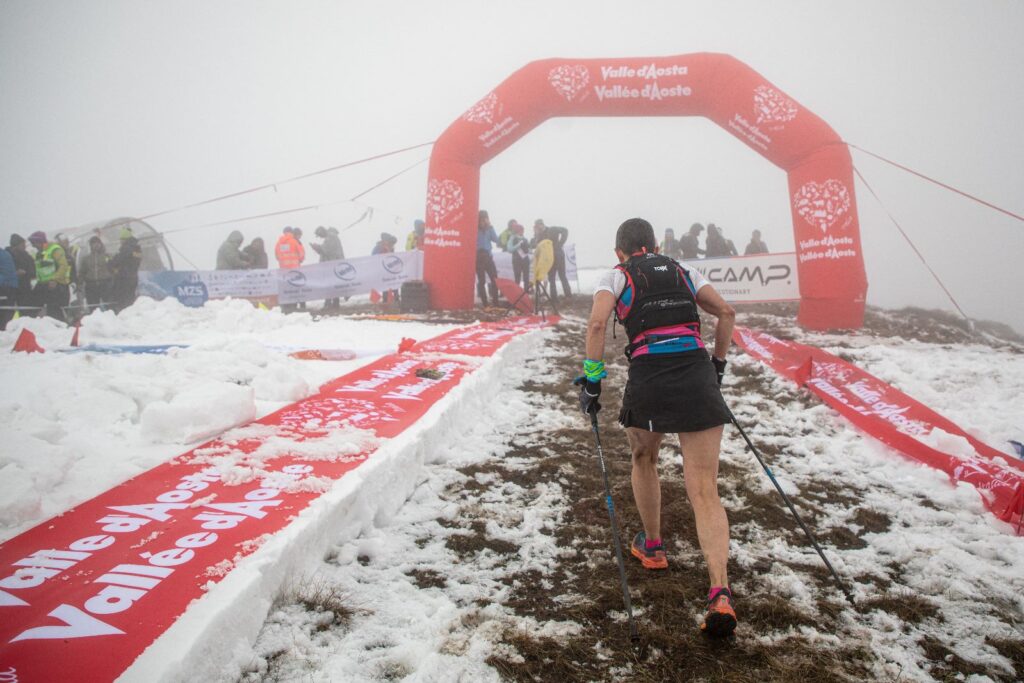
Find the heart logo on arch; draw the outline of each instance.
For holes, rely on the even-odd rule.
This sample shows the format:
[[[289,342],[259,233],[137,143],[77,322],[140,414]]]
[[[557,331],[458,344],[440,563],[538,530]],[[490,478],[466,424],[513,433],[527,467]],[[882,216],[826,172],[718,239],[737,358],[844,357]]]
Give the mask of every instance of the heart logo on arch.
[[[568,101],[573,101],[579,93],[583,91],[589,82],[589,71],[584,65],[562,65],[550,70],[548,78],[549,82],[555,90]]]
[[[795,118],[798,112],[798,108],[795,102],[770,86],[761,85],[754,89],[754,109],[756,117],[756,123],[759,125],[766,122],[773,123],[785,123]]]
[[[464,120],[474,123],[492,125],[496,118],[496,114],[500,115],[500,105],[496,93],[491,92],[465,112],[462,117]]]
[[[845,185],[841,181],[834,179],[829,179],[822,183],[811,181],[806,183],[795,192],[793,198],[794,210],[806,221],[811,225],[818,228],[825,233],[849,212],[851,202],[849,193]]]
[[[447,179],[443,180],[431,180],[428,185],[427,202],[427,209],[434,225],[441,221],[463,205],[464,199],[463,191],[460,185],[452,180]]]

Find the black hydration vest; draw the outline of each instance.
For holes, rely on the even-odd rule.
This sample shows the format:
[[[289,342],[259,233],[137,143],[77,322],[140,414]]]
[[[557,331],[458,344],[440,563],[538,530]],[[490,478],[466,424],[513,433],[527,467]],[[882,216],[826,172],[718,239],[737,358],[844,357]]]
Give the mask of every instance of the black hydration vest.
[[[629,344],[626,348],[627,357],[631,356],[635,341],[643,332],[671,326],[684,325],[695,326],[696,336],[700,337],[700,320],[695,295],[686,279],[681,266],[675,260],[659,254],[645,253],[632,256],[625,262],[616,266],[626,275],[627,283],[615,304],[616,319],[626,328]],[[631,287],[632,299],[625,316],[620,318],[620,304],[623,296]]]

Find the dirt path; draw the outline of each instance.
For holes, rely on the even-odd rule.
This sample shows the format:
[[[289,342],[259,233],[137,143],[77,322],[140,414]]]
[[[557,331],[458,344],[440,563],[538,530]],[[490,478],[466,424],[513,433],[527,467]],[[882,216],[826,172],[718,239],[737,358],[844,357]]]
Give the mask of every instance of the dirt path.
[[[628,680],[633,681],[792,681],[879,680],[884,667],[874,652],[871,629],[895,616],[910,645],[921,649],[931,676],[938,680],[962,680],[963,675],[986,674],[997,680],[1014,680],[1008,671],[965,662],[935,638],[914,634],[915,624],[944,617],[934,603],[899,587],[900,567],[886,567],[879,573],[849,578],[872,586],[874,596],[852,608],[847,605],[751,456],[745,453],[732,427],[727,430],[721,465],[721,492],[728,508],[735,554],[730,569],[741,621],[735,637],[726,643],[707,640],[697,629],[707,590],[707,580],[684,490],[680,454],[675,439],[662,450],[663,528],[669,544],[670,566],[668,572],[649,573],[627,555],[627,575],[636,612],[649,653],[638,661],[630,647],[592,434],[581,417],[578,427],[550,433],[546,449],[523,445],[516,454],[534,461],[532,469],[501,472],[500,465],[487,466],[527,488],[558,480],[569,495],[569,508],[551,541],[565,549],[554,576],[517,575],[509,582],[514,588],[506,604],[521,616],[545,620],[572,620],[583,628],[573,637],[544,638],[518,629],[504,635],[516,654],[488,660],[510,681]],[[801,486],[797,506],[831,555],[865,547],[862,534],[886,531],[894,521],[863,502],[864,494],[825,475]],[[641,527],[629,489],[629,461],[624,431],[614,422],[627,368],[617,351],[623,340],[609,341],[609,379],[605,383],[606,408],[600,415],[603,442],[624,542]],[[555,372],[525,384],[524,389],[561,400],[567,411],[575,410],[575,395],[565,380],[578,372],[586,301],[576,301],[552,342],[559,352]],[[744,395],[745,412],[777,410],[779,405],[811,400],[793,390],[766,398],[761,368],[734,363],[725,396],[742,420],[737,397]],[[771,445],[793,434],[773,434],[755,427],[749,430],[767,458],[778,465],[783,454]],[[1024,677],[1024,644],[1008,638],[988,643],[1016,664],[1016,674]],[[777,587],[790,578],[806,585],[813,598],[794,602]],[[827,439],[836,422],[819,424],[817,437]],[[801,552],[772,554],[780,542]],[[1006,615],[1002,605],[995,605],[992,612]],[[1020,612],[1007,618],[1019,625]],[[750,393],[761,396],[752,406]]]

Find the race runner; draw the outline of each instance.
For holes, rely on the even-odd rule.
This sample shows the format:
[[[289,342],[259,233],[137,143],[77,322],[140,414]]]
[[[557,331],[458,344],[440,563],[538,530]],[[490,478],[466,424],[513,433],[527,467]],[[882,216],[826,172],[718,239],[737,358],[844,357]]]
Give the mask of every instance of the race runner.
[[[729,533],[727,516],[719,498],[717,483],[719,453],[723,427],[732,418],[720,391],[736,313],[700,273],[658,253],[654,230],[648,221],[634,217],[618,227],[614,249],[620,263],[603,276],[596,289],[586,337],[585,382],[581,382],[580,403],[584,413],[600,411],[601,379],[606,376],[603,359],[607,322],[612,312],[627,331],[629,371],[618,421],[625,427],[632,452],[632,489],[643,527],[631,543],[631,552],[649,570],[667,569],[668,563],[660,526],[661,496],[657,462],[663,434],[677,432],[683,456],[686,491],[694,511],[699,542],[707,564],[710,582],[707,610],[702,627],[710,636],[725,637],[732,633],[737,623],[727,573]],[[698,307],[718,318],[711,360],[701,337]]]

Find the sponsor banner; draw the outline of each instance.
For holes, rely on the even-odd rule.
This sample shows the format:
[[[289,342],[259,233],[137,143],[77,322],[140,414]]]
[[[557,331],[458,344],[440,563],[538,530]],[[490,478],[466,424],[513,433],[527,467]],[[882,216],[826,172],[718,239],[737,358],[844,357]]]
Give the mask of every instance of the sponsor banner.
[[[286,304],[365,294],[374,289],[379,290],[398,289],[404,281],[422,279],[423,252],[412,251],[362,257],[302,266],[295,269],[288,269],[140,272],[139,293],[157,299],[172,297],[189,306],[201,306],[206,300],[232,297]]]
[[[403,282],[422,279],[422,252],[417,251],[383,254],[338,261],[326,262],[294,269],[277,271],[278,281],[278,299],[280,303],[287,304],[368,293],[372,290],[382,291],[400,288]]]
[[[908,457],[945,472],[953,481],[970,483],[979,491],[986,506],[1001,520],[1014,523],[1019,534],[1024,516],[1024,466],[1000,451],[980,441],[947,419],[888,384],[857,367],[821,349],[779,339],[767,334],[737,326],[733,340],[750,354],[786,377],[809,389],[861,430]],[[938,444],[959,443],[955,453],[943,452]]]
[[[514,272],[511,252],[495,251],[493,255],[498,275],[497,277],[514,281]],[[567,278],[570,282],[574,282],[578,281],[578,269],[576,259],[575,244],[566,244],[564,248],[566,260],[566,274]]]
[[[20,681],[107,681],[114,680],[212,586],[348,472],[374,456],[380,439],[398,436],[458,384],[477,365],[466,355],[489,356],[514,336],[548,323],[540,318],[525,318],[455,330],[420,344],[409,354],[392,354],[323,386],[319,393],[193,449],[7,541],[0,545],[0,672],[9,671]],[[335,430],[350,430],[345,439],[330,441]],[[244,471],[256,472],[254,477],[238,479]]]
[[[699,271],[727,301],[734,303],[757,303],[800,300],[796,253],[783,253],[681,261],[688,267]]]

